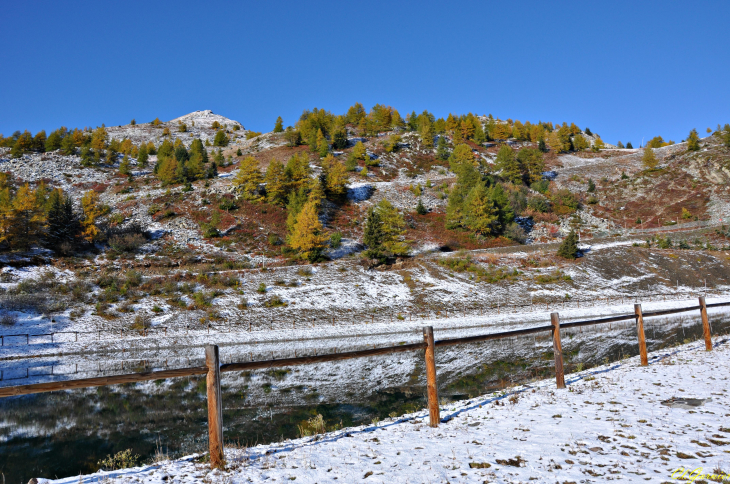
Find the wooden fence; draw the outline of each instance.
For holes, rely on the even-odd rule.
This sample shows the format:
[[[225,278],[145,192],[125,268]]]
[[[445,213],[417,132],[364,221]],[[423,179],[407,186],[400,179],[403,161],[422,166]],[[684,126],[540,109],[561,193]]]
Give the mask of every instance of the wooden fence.
[[[711,332],[706,308],[730,306],[730,302],[706,304],[704,297],[699,297],[699,305],[675,309],[642,312],[641,304],[635,304],[634,314],[630,314],[590,320],[578,321],[560,324],[559,313],[551,313],[551,324],[529,328],[450,339],[435,340],[432,326],[423,327],[423,342],[355,351],[289,358],[220,364],[218,345],[205,345],[205,366],[191,367],[73,380],[33,384],[0,388],[0,397],[23,395],[54,391],[94,387],[198,375],[206,375],[209,437],[209,452],[211,467],[223,466],[223,442],[222,409],[220,378],[221,373],[312,364],[398,353],[425,350],[425,360],[427,383],[427,397],[430,426],[437,427],[440,421],[435,359],[436,355],[435,348],[440,347],[502,339],[546,332],[550,332],[553,340],[555,375],[557,388],[565,388],[562,348],[560,332],[564,329],[623,321],[635,320],[636,324],[641,365],[648,366],[648,360],[644,332],[644,318],[670,315],[699,310],[702,323],[706,351],[712,351]]]
[[[251,321],[252,315],[248,320],[234,324],[213,326],[210,322],[207,327],[182,330],[166,326],[157,326],[140,329],[102,329],[86,331],[62,331],[39,333],[0,334],[0,347],[9,347],[27,345],[64,343],[84,343],[140,337],[176,337],[186,335],[212,334],[210,330],[228,333],[249,333],[259,331],[271,331],[283,328],[274,328],[272,320],[271,325],[254,327]],[[484,316],[490,311],[498,314],[515,309],[544,310],[589,307],[594,307],[598,304],[623,303],[641,300],[667,301],[668,297],[677,299],[698,294],[697,292],[687,293],[677,293],[647,293],[635,296],[622,295],[580,299],[576,298],[539,302],[531,301],[524,304],[508,304],[492,303],[488,305],[471,304],[456,305],[436,311],[420,308],[391,309],[386,313],[377,315],[379,319],[389,317],[390,322],[400,319],[410,322],[420,319],[448,318],[450,312],[452,317]],[[376,324],[374,313],[363,314],[333,313],[322,319],[332,322],[332,326],[336,326],[336,320],[341,325],[350,318],[355,325],[358,321],[367,324]],[[291,329],[298,329],[294,321]],[[299,322],[300,328],[303,324],[308,327],[307,323]],[[712,291],[702,291],[706,296]],[[329,326],[329,323],[322,323],[321,326]]]

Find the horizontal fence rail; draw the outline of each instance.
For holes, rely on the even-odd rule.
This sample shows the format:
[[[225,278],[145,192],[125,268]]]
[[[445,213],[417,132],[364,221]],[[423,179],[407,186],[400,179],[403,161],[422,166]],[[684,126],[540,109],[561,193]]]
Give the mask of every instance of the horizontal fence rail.
[[[562,348],[560,338],[561,329],[635,320],[642,366],[648,364],[644,331],[644,318],[677,314],[699,310],[701,316],[705,346],[708,351],[712,350],[711,336],[707,308],[730,306],[730,302],[706,304],[704,297],[699,297],[699,305],[674,309],[653,311],[642,313],[641,304],[634,304],[636,313],[560,324],[558,313],[551,313],[551,324],[522,329],[434,341],[432,326],[424,327],[424,342],[345,352],[288,358],[220,364],[217,345],[206,345],[206,366],[201,366],[72,380],[5,387],[0,389],[0,397],[15,396],[63,390],[77,389],[199,375],[206,375],[208,403],[209,451],[211,467],[220,467],[223,462],[222,410],[220,384],[220,373],[312,364],[406,352],[425,350],[428,404],[431,427],[439,425],[439,410],[434,348],[516,337],[546,332],[552,332],[555,364],[556,386],[565,389]]]
[[[254,329],[250,319],[259,315],[251,315],[248,320],[236,325],[213,325],[209,323],[207,327],[175,328],[167,326],[153,326],[142,329],[103,329],[87,331],[64,331],[37,333],[0,334],[0,347],[13,347],[13,346],[106,341],[117,340],[121,338],[178,337],[185,335],[211,334],[211,332],[242,333],[261,332],[274,330],[273,322],[269,325],[260,325]],[[511,309],[538,308],[544,306],[545,310],[555,309],[573,305],[577,308],[581,308],[581,304],[585,305],[616,302],[623,304],[642,299],[650,301],[654,298],[662,299],[687,297],[698,293],[649,293],[634,296],[620,295],[586,299],[571,298],[540,302],[531,302],[523,304],[502,304],[498,303],[458,305],[438,310],[426,310],[418,307],[392,311],[389,313],[376,315],[380,319],[389,317],[390,322],[397,320],[412,322],[414,318],[431,319],[442,317],[450,317],[484,316],[485,311],[494,311],[498,314]],[[332,322],[333,327],[336,321],[340,321],[340,325],[344,327],[343,321],[358,320],[363,324],[375,323],[375,313],[359,314],[346,313],[330,314],[320,319]],[[292,329],[311,326],[308,322],[293,323]],[[321,328],[330,324],[321,322]],[[711,303],[706,307],[714,307]]]

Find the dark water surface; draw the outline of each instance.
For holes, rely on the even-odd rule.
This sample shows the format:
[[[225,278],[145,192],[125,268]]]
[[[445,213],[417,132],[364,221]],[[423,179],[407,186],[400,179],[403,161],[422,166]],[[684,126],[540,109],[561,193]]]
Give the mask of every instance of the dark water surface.
[[[150,462],[158,451],[174,457],[206,450],[207,441],[207,416],[204,376],[154,382],[41,394],[0,399],[0,470],[8,484],[27,483],[31,477],[59,478],[97,471],[99,459],[129,448],[141,456],[140,462]],[[272,442],[299,437],[299,424],[321,413],[329,428],[353,426],[423,409],[426,405],[422,351],[410,353],[285,369],[223,375],[224,434],[227,442],[242,445]],[[525,337],[510,341],[496,341],[436,349],[440,397],[445,401],[474,397],[498,389],[553,375],[553,356],[551,339]],[[567,372],[583,369],[639,353],[633,322],[562,334]],[[646,335],[650,352],[702,337],[699,317],[647,320]],[[713,333],[726,334],[730,328],[730,317],[712,317]]]

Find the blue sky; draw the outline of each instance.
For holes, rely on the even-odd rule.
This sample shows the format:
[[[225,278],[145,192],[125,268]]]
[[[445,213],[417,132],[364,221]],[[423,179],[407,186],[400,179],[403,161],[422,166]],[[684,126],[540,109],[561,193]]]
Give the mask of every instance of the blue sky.
[[[573,122],[600,134],[606,142],[631,141],[636,144],[657,134],[679,142],[693,128],[700,130],[730,122],[730,65],[727,36],[730,2],[724,0],[683,2],[485,2],[190,2],[186,1],[62,2],[15,1],[3,3],[0,37],[0,132],[7,136],[14,131],[121,124],[171,118],[205,108],[242,122],[247,129],[270,131],[278,114],[292,125],[304,109],[318,107],[341,113],[358,100],[369,110],[376,102],[393,106],[403,114],[427,109],[438,116],[470,112],[529,121]]]

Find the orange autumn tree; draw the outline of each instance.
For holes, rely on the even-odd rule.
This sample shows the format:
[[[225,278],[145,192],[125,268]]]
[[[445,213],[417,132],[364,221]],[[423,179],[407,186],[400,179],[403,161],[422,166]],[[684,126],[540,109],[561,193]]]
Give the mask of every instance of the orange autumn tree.
[[[92,243],[98,239],[100,231],[96,225],[96,220],[105,213],[104,207],[99,202],[99,196],[97,192],[90,190],[84,194],[81,201],[83,212],[83,217],[81,222],[82,228],[82,237],[87,241]]]
[[[317,205],[313,200],[309,200],[304,206],[298,216],[293,228],[290,240],[290,245],[293,249],[298,251],[302,257],[312,262],[319,260],[322,256],[322,253],[327,245],[328,238],[321,223],[318,218],[317,209]]]

